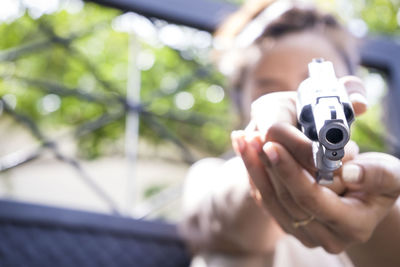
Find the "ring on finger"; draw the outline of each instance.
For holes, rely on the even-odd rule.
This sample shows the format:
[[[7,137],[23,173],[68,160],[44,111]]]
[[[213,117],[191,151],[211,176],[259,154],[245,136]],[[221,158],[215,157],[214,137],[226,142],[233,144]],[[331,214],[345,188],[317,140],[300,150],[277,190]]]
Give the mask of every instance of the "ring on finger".
[[[312,214],[311,216],[303,220],[295,220],[292,222],[292,226],[295,228],[297,228],[305,226],[315,219],[315,218]]]

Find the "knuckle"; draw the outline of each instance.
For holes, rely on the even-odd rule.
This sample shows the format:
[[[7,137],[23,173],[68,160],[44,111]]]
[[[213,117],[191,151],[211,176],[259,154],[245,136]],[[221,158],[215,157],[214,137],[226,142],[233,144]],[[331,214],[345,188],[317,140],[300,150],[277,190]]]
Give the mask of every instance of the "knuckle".
[[[314,204],[315,199],[309,195],[308,194],[304,194],[302,195],[298,195],[296,198],[297,201],[299,205],[303,207],[308,206],[313,206]]]
[[[285,233],[293,235],[293,230],[288,225],[281,223],[278,222],[278,223],[282,229]]]
[[[309,240],[307,240],[301,239],[300,241],[305,247],[310,248],[314,248],[318,247],[318,246]]]
[[[293,236],[305,246],[308,248],[314,248],[318,246],[318,245],[315,244],[309,236],[302,231],[297,230],[293,230],[291,233],[292,237]]]
[[[268,137],[272,139],[273,140],[282,140],[283,134],[287,134],[290,127],[288,124],[283,122],[278,121],[273,124],[272,124],[268,130]]]
[[[358,228],[354,230],[350,233],[350,236],[352,240],[352,242],[357,243],[363,243],[367,242],[370,238],[372,233],[370,233],[372,232],[364,229],[360,229]]]
[[[267,194],[261,193],[261,198],[260,200],[262,204],[267,210],[271,212],[272,210],[276,209],[277,206],[279,206],[279,202],[275,195],[276,194]]]
[[[325,217],[324,221],[326,225],[330,226],[332,229],[336,229],[336,228],[340,227],[341,224],[340,219],[341,218],[329,217]]]
[[[318,201],[312,194],[302,194],[304,195],[299,195],[296,197],[296,201],[299,205],[299,206],[311,211],[315,214],[317,215],[319,214],[319,210]]]
[[[377,168],[376,170],[376,174],[374,178],[374,183],[373,187],[379,190],[380,190],[385,187],[385,173],[383,169],[384,168]]]
[[[386,193],[391,186],[392,182],[395,178],[392,171],[387,168],[386,166],[382,167],[383,166],[378,166],[375,170],[375,174],[372,181],[374,182],[371,185],[371,190],[385,191]]]
[[[325,241],[322,245],[323,249],[329,253],[332,254],[338,254],[344,251],[344,247],[343,246],[332,241]]]
[[[274,191],[270,188],[266,186],[266,187],[257,189],[258,193],[257,192],[257,197],[261,199],[265,202],[266,202],[265,204],[271,203],[272,204],[276,204],[277,200]]]
[[[267,135],[267,136],[273,140],[276,140],[276,137],[279,136],[280,131],[279,128],[279,123],[275,123],[271,125],[268,130]]]
[[[293,201],[293,199],[291,195],[288,191],[284,190],[278,193],[278,197],[281,202],[284,203],[289,203]]]

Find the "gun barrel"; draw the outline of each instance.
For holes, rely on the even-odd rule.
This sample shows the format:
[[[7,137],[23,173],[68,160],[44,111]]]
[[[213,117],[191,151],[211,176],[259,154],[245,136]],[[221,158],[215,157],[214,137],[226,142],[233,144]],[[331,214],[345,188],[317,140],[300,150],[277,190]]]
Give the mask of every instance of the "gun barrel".
[[[329,150],[326,156],[333,160],[340,160],[340,154],[342,153],[337,153],[337,149],[338,150],[344,149],[344,147],[350,139],[350,134],[348,125],[343,106],[340,102],[339,98],[335,96],[331,96],[318,99],[316,99],[316,103],[313,107],[313,111],[316,130],[318,137],[318,141],[323,145],[325,149]]]
[[[337,169],[341,166],[341,160],[344,156],[344,148],[350,138],[350,125],[354,119],[354,113],[351,105],[348,99],[346,90],[343,85],[338,82],[331,62],[318,59],[309,64],[309,78],[303,81],[300,85],[298,91],[298,100],[297,104],[298,112],[298,119],[303,129],[305,135],[314,141],[313,150],[315,164],[318,170],[317,180],[326,183],[333,180],[333,171]]]

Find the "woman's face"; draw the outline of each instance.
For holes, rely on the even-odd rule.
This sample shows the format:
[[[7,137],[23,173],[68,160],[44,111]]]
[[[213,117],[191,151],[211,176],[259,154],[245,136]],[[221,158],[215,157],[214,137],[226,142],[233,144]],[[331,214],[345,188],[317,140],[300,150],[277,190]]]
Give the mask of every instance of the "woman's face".
[[[244,85],[241,103],[246,121],[250,120],[250,108],[253,101],[263,95],[268,93],[282,91],[295,91],[301,82],[308,77],[308,64],[314,58],[323,58],[332,62],[335,68],[336,76],[340,77],[348,74],[346,66],[343,60],[333,46],[323,36],[310,32],[303,32],[290,34],[275,41],[273,45],[265,50],[255,64],[249,70]]]

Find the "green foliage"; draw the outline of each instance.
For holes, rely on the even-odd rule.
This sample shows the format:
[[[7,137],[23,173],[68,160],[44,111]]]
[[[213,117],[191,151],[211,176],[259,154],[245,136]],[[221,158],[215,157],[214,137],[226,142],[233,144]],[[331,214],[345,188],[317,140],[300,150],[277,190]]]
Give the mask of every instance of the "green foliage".
[[[382,109],[381,105],[375,105],[369,108],[368,112],[357,118],[352,129],[352,138],[359,146],[361,152],[368,151],[378,151],[382,152],[386,151],[384,139],[385,133],[385,128],[380,118],[382,117]]]
[[[386,33],[391,35],[400,33],[399,29],[398,14],[400,5],[400,1],[388,0],[353,0],[355,9],[358,14],[367,24],[371,33],[378,34]]]
[[[127,110],[124,102],[127,83],[129,34],[113,30],[112,21],[122,12],[86,2],[81,12],[73,14],[63,10],[34,20],[27,14],[8,24],[0,23],[0,96],[7,100],[16,99],[15,111],[28,116],[46,133],[59,128],[77,129],[76,137],[80,155],[87,158],[95,158],[104,154],[122,152],[120,144],[125,130],[125,117]],[[153,46],[141,41],[142,51],[155,57],[155,64],[142,71],[141,101],[145,112],[141,115],[140,136],[155,144],[163,143],[172,139],[179,140],[188,147],[214,155],[220,154],[230,147],[229,134],[235,118],[227,97],[216,103],[210,101],[209,91],[224,85],[224,78],[207,63],[207,59],[191,47],[183,51],[176,50],[161,44]],[[399,1],[381,0],[352,0],[351,5],[355,17],[363,18],[372,33],[398,34],[399,29],[397,15],[400,5]],[[383,141],[372,142],[361,127],[355,127],[353,136],[365,149],[384,150]],[[372,107],[372,111],[359,120],[367,125],[372,126],[379,122],[379,107]],[[187,110],[178,108],[177,100],[184,92],[190,94],[194,100],[193,106]],[[336,1],[323,1],[329,4],[334,5]],[[233,3],[240,3],[240,0],[228,0]],[[51,109],[58,101],[59,107]]]
[[[399,29],[400,17],[399,13],[400,3],[399,1],[387,0],[353,0],[352,2],[355,13],[355,17],[359,17],[367,24],[370,35],[380,35],[384,34],[389,35],[396,35],[400,33]],[[367,113],[357,119],[353,128],[352,138],[359,144],[361,151],[386,151],[387,149],[385,142],[386,128],[382,120],[384,115],[382,111],[383,109],[382,102],[380,102],[370,107]]]
[[[9,24],[0,24],[0,43],[0,97],[6,96],[5,100],[15,97],[16,101],[15,111],[30,117],[44,133],[61,127],[78,130],[76,136],[80,155],[86,158],[95,158],[109,152],[118,153],[118,144],[124,135],[126,107],[125,100],[127,82],[129,34],[112,29],[112,20],[122,12],[93,4],[87,3],[79,13],[71,14],[64,10],[34,20],[27,14]],[[168,138],[176,138],[192,148],[214,154],[219,154],[228,148],[229,141],[227,130],[231,128],[230,104],[226,97],[219,103],[210,102],[206,95],[207,88],[213,85],[221,85],[224,79],[200,58],[194,50],[179,51],[163,45],[152,46],[142,41],[142,51],[154,56],[156,60],[153,66],[142,72],[141,100],[145,113],[141,117],[140,136],[156,144],[168,141]],[[176,98],[182,92],[190,93],[195,100],[193,106],[185,111],[176,107]],[[59,102],[60,106],[46,111],[46,105],[56,105],[49,100]],[[91,130],[86,130],[96,123],[100,123]],[[102,124],[103,119],[108,118],[107,123]]]
[[[159,193],[166,188],[167,188],[167,185],[163,185],[155,184],[156,185],[152,185],[147,188],[146,189],[143,195],[145,199],[153,196]]]

